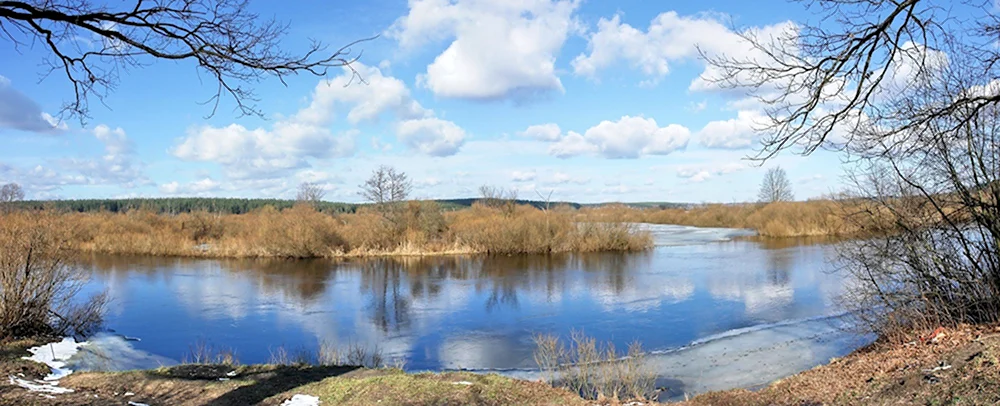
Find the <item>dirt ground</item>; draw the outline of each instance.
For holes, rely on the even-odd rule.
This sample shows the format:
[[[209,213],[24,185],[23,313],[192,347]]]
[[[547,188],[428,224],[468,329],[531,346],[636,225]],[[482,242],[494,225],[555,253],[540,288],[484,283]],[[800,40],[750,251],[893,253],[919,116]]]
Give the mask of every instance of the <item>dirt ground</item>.
[[[878,343],[830,363],[776,382],[758,391],[736,390],[708,393],[693,398],[682,405],[979,405],[995,405],[1000,403],[1000,327],[965,327],[918,333],[898,344]]]
[[[373,370],[351,367],[185,365],[153,370],[116,373],[76,373],[62,380],[61,386],[75,391],[50,398],[9,384],[7,376],[40,378],[48,372],[46,366],[19,359],[38,340],[20,340],[0,344],[0,405],[126,405],[130,402],[151,405],[279,405],[296,394],[318,396],[325,405],[637,405],[641,402],[586,401],[569,392],[537,382],[522,381],[494,375],[480,375],[467,373],[409,374],[390,369]],[[1000,405],[1000,327],[967,327],[914,334],[913,339],[899,344],[880,343],[830,363],[776,382],[757,391],[735,390],[709,393],[697,396],[679,405],[887,405],[910,404],[933,405]]]

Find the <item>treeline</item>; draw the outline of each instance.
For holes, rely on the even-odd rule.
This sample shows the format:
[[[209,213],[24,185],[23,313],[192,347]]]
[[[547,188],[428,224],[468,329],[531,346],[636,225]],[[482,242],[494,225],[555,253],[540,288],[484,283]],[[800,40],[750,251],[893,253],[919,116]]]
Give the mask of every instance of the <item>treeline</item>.
[[[176,214],[202,211],[226,214],[244,214],[269,206],[279,210],[290,208],[296,204],[297,200],[271,199],[224,198],[131,198],[129,199],[90,199],[68,200],[38,200],[13,202],[14,207],[33,210],[53,210],[65,212],[98,212],[102,211],[114,213],[142,210],[163,214]],[[354,213],[365,204],[319,201],[311,203],[317,211],[329,213]],[[444,210],[455,210],[469,207],[482,199],[476,198],[467,198],[463,199],[445,199],[433,200]],[[547,203],[540,201],[518,200],[516,204],[531,206],[545,210]],[[549,207],[568,206],[578,210],[581,206],[577,203],[559,202],[550,202]]]
[[[52,210],[66,212],[105,212],[118,213],[139,210],[149,211],[162,214],[175,214],[205,211],[214,213],[233,214],[243,214],[269,206],[279,210],[294,207],[296,200],[268,199],[225,198],[133,198],[131,199],[92,199],[70,200],[41,200],[14,202],[15,207],[25,209],[44,210]],[[353,213],[358,209],[358,204],[326,202],[315,202],[314,206],[318,211],[334,213]]]

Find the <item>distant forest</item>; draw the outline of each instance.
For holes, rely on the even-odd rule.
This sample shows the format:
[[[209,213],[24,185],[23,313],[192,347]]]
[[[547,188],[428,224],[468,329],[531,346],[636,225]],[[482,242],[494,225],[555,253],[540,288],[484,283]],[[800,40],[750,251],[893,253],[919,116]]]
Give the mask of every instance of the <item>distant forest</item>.
[[[131,198],[127,199],[91,199],[69,200],[36,200],[13,203],[22,209],[42,209],[77,212],[95,212],[99,211],[116,212],[125,212],[133,210],[146,210],[159,213],[174,214],[196,211],[205,211],[217,213],[242,214],[268,206],[280,209],[290,208],[295,204],[296,200],[269,199],[222,198]],[[323,201],[315,203],[318,211],[333,213],[352,213],[366,204],[330,202]],[[469,207],[480,199],[474,198],[444,199],[434,200],[445,210],[454,210]],[[546,202],[523,200],[518,200],[518,203],[544,208]],[[567,205],[577,209],[586,205],[567,202],[551,202],[550,206]]]

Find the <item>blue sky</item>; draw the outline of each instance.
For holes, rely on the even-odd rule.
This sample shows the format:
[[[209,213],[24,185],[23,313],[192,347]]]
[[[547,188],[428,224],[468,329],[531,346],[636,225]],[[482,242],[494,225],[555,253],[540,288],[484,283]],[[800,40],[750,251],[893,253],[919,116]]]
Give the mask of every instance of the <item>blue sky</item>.
[[[758,142],[751,128],[762,110],[744,95],[720,90],[700,79],[706,69],[696,50],[733,56],[751,52],[728,27],[777,33],[811,17],[800,3],[780,1],[713,1],[691,2],[524,0],[500,2],[481,0],[377,0],[365,2],[335,2],[318,8],[314,2],[256,2],[253,11],[291,24],[284,48],[301,51],[312,37],[335,47],[377,33],[381,37],[355,48],[365,50],[357,68],[369,84],[342,85],[348,77],[336,70],[326,77],[299,75],[282,83],[268,79],[255,87],[266,119],[239,116],[225,99],[214,117],[203,103],[215,89],[189,62],[160,62],[124,72],[106,107],[93,99],[88,124],[52,118],[71,94],[70,84],[57,74],[41,80],[45,50],[39,46],[18,49],[0,38],[0,183],[21,182],[31,198],[73,198],[201,196],[292,197],[299,182],[315,182],[327,189],[327,200],[358,201],[357,189],[373,168],[383,163],[405,171],[415,181],[414,198],[471,197],[482,184],[516,188],[526,199],[551,192],[554,199],[587,202],[630,201],[727,202],[752,200],[767,166],[781,165],[788,172],[797,199],[814,197],[840,189],[842,169],[838,155],[822,151],[805,158],[785,152],[759,168],[744,159]]]

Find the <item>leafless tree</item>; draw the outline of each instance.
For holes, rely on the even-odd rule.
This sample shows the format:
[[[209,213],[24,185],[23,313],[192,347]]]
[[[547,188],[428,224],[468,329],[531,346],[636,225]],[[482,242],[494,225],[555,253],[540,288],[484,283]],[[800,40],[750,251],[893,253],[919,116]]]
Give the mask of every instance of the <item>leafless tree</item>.
[[[0,203],[6,203],[20,201],[25,198],[25,194],[22,187],[16,183],[9,183],[0,187]]]
[[[480,202],[489,207],[499,209],[503,211],[505,215],[512,215],[516,209],[518,194],[517,190],[513,188],[508,189],[487,185],[483,185],[479,188],[480,198]]]
[[[768,169],[762,181],[758,195],[759,202],[766,203],[788,201],[793,201],[794,197],[791,189],[791,185],[784,170],[780,166]]]
[[[11,209],[11,204],[14,202],[20,201],[25,198],[25,194],[21,186],[16,183],[9,183],[0,187],[0,212],[9,212]]]
[[[129,69],[147,65],[156,60],[188,61],[216,84],[215,94],[204,102],[212,106],[211,115],[215,114],[221,99],[227,96],[233,100],[240,115],[262,115],[255,105],[256,97],[250,85],[268,76],[274,76],[284,83],[284,77],[300,73],[324,76],[330,68],[347,67],[357,76],[351,65],[361,55],[353,53],[351,47],[364,39],[330,51],[325,44],[314,41],[301,52],[289,53],[281,49],[288,25],[264,18],[250,10],[249,0],[135,0],[122,3],[85,0],[40,0],[0,1],[0,38],[6,38],[18,49],[40,44],[50,53],[44,62],[44,77],[54,74],[64,76],[73,86],[73,98],[64,104],[60,115],[77,116],[82,122],[88,117],[90,97],[103,101]]]
[[[407,199],[412,189],[412,182],[404,172],[398,171],[390,166],[382,165],[373,171],[369,178],[361,187],[360,195],[367,201],[379,205],[401,202]]]
[[[990,1],[934,2],[926,0],[813,0],[805,3],[820,13],[818,23],[801,25],[782,36],[765,36],[751,29],[742,33],[753,52],[742,56],[709,56],[709,81],[725,88],[747,90],[769,118],[760,129],[764,144],[755,158],[766,159],[791,147],[806,155],[820,148],[841,150],[851,162],[853,219],[871,233],[870,237],[845,243],[839,247],[844,268],[856,277],[845,302],[881,334],[915,327],[1000,321],[1000,105],[1000,49],[994,45],[1000,30],[998,11]]]
[[[315,204],[323,199],[325,195],[325,191],[318,184],[309,182],[304,182],[299,185],[296,198],[297,201],[302,203]]]

